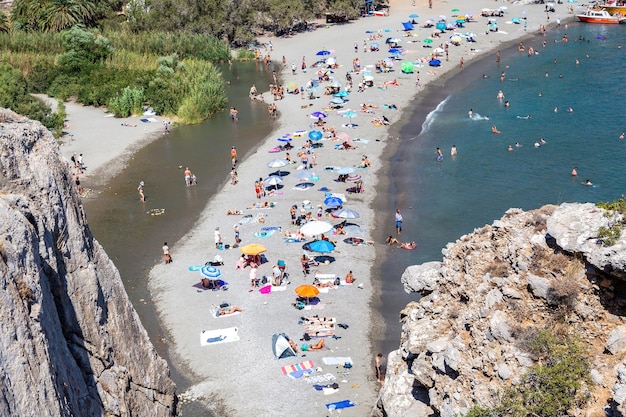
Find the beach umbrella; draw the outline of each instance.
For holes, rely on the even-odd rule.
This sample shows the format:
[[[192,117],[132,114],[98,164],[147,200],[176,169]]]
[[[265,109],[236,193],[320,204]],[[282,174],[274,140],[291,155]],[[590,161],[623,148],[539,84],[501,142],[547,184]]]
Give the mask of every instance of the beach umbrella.
[[[343,205],[343,201],[341,198],[333,196],[329,197],[324,200],[324,204],[329,207],[339,207]]]
[[[445,15],[439,15],[439,19],[445,21],[447,18]]]
[[[342,86],[341,82],[336,79],[333,79],[331,83],[329,85],[334,88],[341,88]]]
[[[311,171],[307,170],[299,170],[301,171],[297,171],[294,175],[294,178],[299,179],[297,180],[307,181],[314,177],[318,177],[319,176],[315,173]]]
[[[396,48],[392,48],[387,51],[391,54],[398,54],[398,55],[402,53],[402,51],[400,49]]]
[[[366,75],[363,77],[364,81],[373,81],[374,77],[371,75]]]
[[[431,24],[431,26],[434,22],[434,20],[432,19],[427,19],[425,22],[425,24]]]
[[[401,69],[403,73],[412,73],[414,68],[414,64],[413,63],[408,61],[404,61],[402,64]]]
[[[520,24],[520,18],[512,18],[511,21],[516,24]]]
[[[441,61],[437,59],[431,59],[429,62],[429,64],[430,66],[437,67],[441,65]]]
[[[343,117],[347,117],[352,118],[357,117],[357,113],[353,111],[348,111],[343,114]]]
[[[444,22],[438,22],[436,25],[436,29],[442,31],[443,33],[446,29],[446,23]]]
[[[341,91],[333,95],[335,97],[345,97],[349,95],[349,92],[344,90]]]
[[[335,249],[335,245],[332,243],[326,240],[317,240],[308,244],[309,249],[312,251],[322,253],[327,253],[331,252]]]
[[[294,189],[302,191],[303,190],[307,190],[313,187],[315,184],[311,182],[301,182],[303,183],[299,183],[294,186]]]
[[[347,179],[347,181],[357,181],[362,179],[362,176],[358,174],[352,174],[354,175],[350,175]]]
[[[336,135],[340,140],[345,141],[351,141],[351,137],[345,132],[338,132]]]
[[[391,41],[391,43],[400,43],[401,41],[401,39],[399,38],[392,38]]]
[[[343,208],[338,210],[337,210],[332,213],[334,217],[337,217],[347,219],[355,219],[360,217],[360,214],[354,210],[347,208]]]
[[[431,44],[433,43],[433,39],[431,38],[427,38],[422,41],[427,44]]]
[[[209,265],[210,266],[205,266],[200,269],[200,274],[204,277],[212,280],[221,277],[222,274],[219,268],[214,267]]]
[[[445,53],[445,50],[442,48],[436,48],[432,51],[434,52],[432,53],[436,55]]]
[[[288,165],[289,163],[287,160],[283,159],[274,159],[269,162],[268,162],[267,166],[271,168],[279,168]]]
[[[349,224],[351,225],[346,225],[343,229],[344,232],[349,235],[363,235],[367,232],[366,231],[365,229],[355,224]]]
[[[455,8],[451,10],[451,12],[456,13],[460,11],[458,8]]]
[[[247,255],[258,255],[266,251],[266,247],[264,245],[256,243],[253,243],[240,247],[241,252]]]
[[[351,167],[343,167],[336,171],[339,175],[351,174],[355,172],[355,168]]]
[[[325,64],[331,66],[336,64],[336,58],[334,57],[330,57],[326,59]]]
[[[319,130],[313,130],[308,133],[309,140],[310,139],[316,141],[322,139],[323,135]]]
[[[291,134],[295,137],[301,137],[309,131],[306,130],[298,130],[296,131]]]
[[[392,39],[394,38],[390,37],[386,39],[385,43],[388,44],[393,43]]]
[[[412,14],[411,15],[410,13],[409,18],[414,19],[419,18],[419,15],[414,13]]]
[[[323,112],[319,111],[316,111],[312,113],[311,112],[310,117],[315,118],[326,118],[327,116],[327,114]]]
[[[299,296],[307,299],[312,297],[316,297],[319,293],[319,289],[313,285],[308,284],[304,284],[295,288],[295,293]]]
[[[269,176],[263,180],[263,183],[267,186],[276,186],[282,184],[283,181],[281,177],[272,175],[273,176]]]
[[[446,29],[451,30],[455,29],[455,24],[451,23],[447,23],[446,25]]]
[[[270,173],[269,176],[276,176],[280,177],[289,175],[290,174],[289,171],[285,171],[277,170],[277,171]]]
[[[294,81],[291,81],[286,84],[286,88],[289,90],[294,90],[298,88],[299,86],[298,82]]]
[[[374,48],[379,48],[379,43],[377,42],[370,42],[370,46]]]
[[[277,140],[281,142],[291,142],[292,140],[292,138],[287,136],[282,136],[277,139]]]
[[[323,56],[330,55],[331,52],[327,50],[323,49],[325,50],[321,50],[316,53],[317,56]]]
[[[450,41],[454,43],[459,43],[463,40],[462,39],[460,35],[454,35],[450,37]]]
[[[300,233],[306,236],[311,236],[320,235],[328,232],[334,227],[330,223],[323,221],[319,221],[313,220],[315,221],[310,221],[303,225],[300,229]]]
[[[331,99],[331,103],[336,104],[344,104],[345,102],[345,100],[343,98],[339,97],[333,97],[335,98]]]

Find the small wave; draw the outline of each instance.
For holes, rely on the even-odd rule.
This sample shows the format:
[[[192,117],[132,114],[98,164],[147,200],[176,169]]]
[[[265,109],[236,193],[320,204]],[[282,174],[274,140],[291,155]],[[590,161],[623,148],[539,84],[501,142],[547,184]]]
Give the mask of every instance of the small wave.
[[[485,120],[490,120],[489,116],[483,116],[479,114],[476,113],[472,115],[471,119],[474,120],[480,121]]]
[[[428,114],[424,122],[423,122],[421,131],[418,136],[423,134],[429,131],[432,124],[435,121],[437,114],[441,112],[446,104],[450,98],[449,96],[438,104],[436,108]]]

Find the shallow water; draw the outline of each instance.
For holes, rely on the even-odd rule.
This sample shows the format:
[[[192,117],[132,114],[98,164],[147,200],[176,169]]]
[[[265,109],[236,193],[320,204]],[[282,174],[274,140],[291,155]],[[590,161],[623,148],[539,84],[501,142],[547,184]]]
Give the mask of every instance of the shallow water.
[[[386,324],[385,336],[373,344],[385,352],[398,347],[400,326],[397,320],[397,306],[420,297],[403,293],[399,278],[406,266],[442,258],[441,249],[461,236],[502,216],[509,207],[518,207],[527,210],[550,204],[569,202],[594,202],[619,199],[626,188],[626,179],[622,174],[626,142],[617,138],[625,129],[619,98],[625,82],[623,49],[618,47],[626,31],[623,25],[610,26],[574,24],[548,34],[546,48],[542,47],[542,36],[525,42],[540,53],[532,57],[516,53],[504,54],[499,67],[492,56],[464,71],[478,71],[471,80],[451,78],[444,88],[436,86],[427,93],[438,97],[434,102],[420,104],[400,132],[401,142],[392,162],[392,189],[400,190],[389,198],[388,211],[392,213],[395,206],[404,212],[403,240],[415,240],[419,246],[414,252],[392,251],[381,267],[385,277],[380,305]],[[500,89],[510,103],[508,109],[496,96]],[[443,150],[445,157],[440,163],[435,156],[437,146]],[[450,149],[455,144],[458,150],[457,158],[450,157]],[[517,142],[522,146],[509,153],[507,147]],[[543,137],[547,143],[536,149],[533,145]],[[393,232],[393,222],[389,219],[387,229],[385,235]],[[491,126],[495,124],[502,134],[491,134]],[[587,178],[595,184],[592,188],[581,184]],[[578,178],[570,175],[573,167],[578,167]],[[564,33],[568,34],[569,42],[560,42]],[[469,108],[473,108],[474,120],[468,117]],[[506,73],[504,82],[499,81],[502,70]],[[517,118],[531,114],[531,119]],[[585,41],[573,41],[583,36]]]
[[[261,92],[271,81],[271,71],[256,63],[239,63],[230,67],[223,65],[224,78],[232,82],[228,88],[229,105],[239,109],[239,122],[232,123],[227,110],[202,124],[177,128],[137,152],[127,167],[102,190],[97,199],[84,201],[91,231],[105,249],[119,270],[130,298],[160,355],[168,359],[167,344],[162,341],[167,337],[159,325],[147,286],[149,270],[162,256],[161,247],[166,240],[171,245],[191,229],[209,200],[220,186],[229,179],[231,146],[236,145],[240,159],[254,148],[259,140],[271,132],[274,122],[269,119],[266,105],[248,100],[248,93],[253,82]],[[181,370],[171,368],[173,378],[178,386],[178,393],[190,386]],[[187,165],[197,177],[198,185],[185,187],[183,171]],[[137,188],[139,181],[145,181],[146,203],[139,202]],[[195,406],[185,406],[185,416],[207,416],[206,411],[189,409]],[[147,211],[154,208],[165,209],[165,214],[158,216],[145,215]]]

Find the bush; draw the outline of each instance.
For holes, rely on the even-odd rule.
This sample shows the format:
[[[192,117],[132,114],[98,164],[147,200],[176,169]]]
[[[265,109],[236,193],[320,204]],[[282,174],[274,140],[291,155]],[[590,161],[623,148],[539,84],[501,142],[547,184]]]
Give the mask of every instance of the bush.
[[[578,406],[588,399],[582,393],[583,385],[592,385],[589,374],[590,368],[586,350],[577,338],[567,335],[559,336],[549,330],[541,330],[534,333],[529,333],[530,339],[525,347],[538,359],[538,364],[523,376],[520,384],[507,388],[501,398],[500,403],[490,408],[486,408],[479,405],[474,406],[466,415],[470,417],[484,417],[499,416],[524,417],[528,416],[557,417],[568,415],[569,411]]]
[[[109,101],[108,106],[109,110],[117,117],[127,117],[133,114],[141,114],[145,97],[143,89],[140,89],[125,87],[121,94],[114,97]]]

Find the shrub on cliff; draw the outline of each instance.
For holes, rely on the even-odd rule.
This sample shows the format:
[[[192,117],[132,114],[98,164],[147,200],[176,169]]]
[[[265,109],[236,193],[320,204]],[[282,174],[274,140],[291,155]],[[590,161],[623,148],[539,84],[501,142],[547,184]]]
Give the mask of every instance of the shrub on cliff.
[[[537,364],[522,377],[520,383],[506,389],[499,398],[499,403],[492,407],[485,407],[477,404],[467,413],[465,417],[492,417],[501,416],[522,417],[531,416],[554,417],[566,416],[570,410],[575,408],[586,400],[584,387],[592,384],[589,374],[590,367],[585,346],[574,336],[558,333],[553,330],[542,330],[535,332],[526,345],[527,349],[537,360]]]

